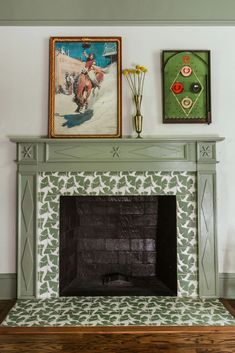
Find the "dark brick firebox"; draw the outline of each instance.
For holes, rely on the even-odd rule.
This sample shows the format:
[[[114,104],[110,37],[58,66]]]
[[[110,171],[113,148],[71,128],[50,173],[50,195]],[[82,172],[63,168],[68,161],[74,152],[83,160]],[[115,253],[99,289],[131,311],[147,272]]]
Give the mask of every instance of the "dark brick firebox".
[[[177,276],[176,213],[176,196],[60,196],[60,296],[81,295],[177,295]]]

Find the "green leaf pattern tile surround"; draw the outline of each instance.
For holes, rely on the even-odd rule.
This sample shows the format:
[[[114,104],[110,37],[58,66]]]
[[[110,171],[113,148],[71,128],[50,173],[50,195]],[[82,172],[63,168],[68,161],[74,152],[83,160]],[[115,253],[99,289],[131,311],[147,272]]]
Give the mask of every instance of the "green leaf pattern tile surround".
[[[2,326],[99,326],[127,326],[131,325],[140,326],[148,326],[152,325],[157,326],[164,325],[173,326],[177,325],[190,326],[202,325],[203,326],[222,326],[235,325],[235,319],[217,299],[182,298],[176,297],[140,297],[130,296],[128,297],[64,297],[42,300],[19,300],[12,309],[2,324]]]
[[[177,265],[178,277],[178,297],[198,297],[198,266],[197,243],[196,206],[196,176],[194,172],[136,172],[67,172],[63,173],[59,172],[40,172],[38,178],[38,226],[39,230],[38,239],[38,264],[37,297],[42,299],[59,297],[59,199],[61,195],[154,195],[176,195],[177,203],[177,247],[178,261]]]

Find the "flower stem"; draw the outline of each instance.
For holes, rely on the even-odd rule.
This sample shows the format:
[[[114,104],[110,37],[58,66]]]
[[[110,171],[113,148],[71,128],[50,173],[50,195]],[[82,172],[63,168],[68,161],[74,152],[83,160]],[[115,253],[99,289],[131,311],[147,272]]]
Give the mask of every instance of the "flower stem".
[[[144,83],[145,77],[145,72],[144,72],[142,80],[141,94],[142,96],[143,94]]]
[[[125,76],[129,86],[134,96],[135,93],[132,86],[131,82],[128,76]]]

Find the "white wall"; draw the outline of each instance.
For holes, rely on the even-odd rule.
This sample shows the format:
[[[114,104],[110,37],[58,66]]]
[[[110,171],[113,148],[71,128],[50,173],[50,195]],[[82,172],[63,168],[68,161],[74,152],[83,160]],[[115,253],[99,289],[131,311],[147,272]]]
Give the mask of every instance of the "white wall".
[[[0,168],[0,273],[15,272],[15,170],[15,146],[8,141],[8,135],[47,135],[48,88],[49,48],[48,39],[51,36],[105,36],[120,35],[123,39],[123,68],[137,63],[145,65],[150,69],[146,81],[143,105],[144,125],[144,135],[210,135],[214,134],[226,137],[226,141],[218,144],[218,158],[221,162],[218,166],[218,227],[219,249],[219,272],[235,272],[235,162],[235,47],[234,43],[235,33],[235,27],[166,27],[0,27]],[[160,54],[161,49],[177,49],[210,49],[212,53],[212,116],[213,122],[210,126],[204,125],[162,125]],[[125,81],[123,84],[123,135],[132,134],[131,114],[132,108],[130,94]]]

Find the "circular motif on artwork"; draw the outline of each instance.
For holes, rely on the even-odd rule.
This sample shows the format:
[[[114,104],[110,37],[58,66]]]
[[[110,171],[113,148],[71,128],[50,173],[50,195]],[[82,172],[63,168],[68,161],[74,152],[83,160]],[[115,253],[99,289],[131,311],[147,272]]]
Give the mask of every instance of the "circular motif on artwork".
[[[199,93],[200,92],[202,88],[200,83],[196,82],[195,82],[191,84],[191,91],[194,93]]]
[[[181,104],[183,108],[187,109],[191,108],[191,107],[193,103],[192,99],[188,97],[184,97],[186,98],[182,99]]]
[[[176,94],[181,94],[179,93],[183,92],[184,88],[183,84],[179,82],[175,82],[172,86],[172,91]]]
[[[185,64],[188,64],[190,61],[190,57],[188,55],[184,55],[182,59]]]
[[[181,70],[181,74],[185,77],[187,77],[191,75],[192,73],[192,68],[189,66],[183,66],[183,68]]]

